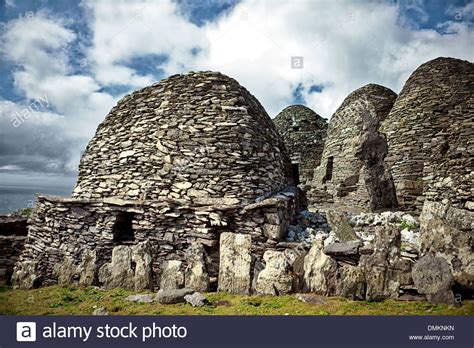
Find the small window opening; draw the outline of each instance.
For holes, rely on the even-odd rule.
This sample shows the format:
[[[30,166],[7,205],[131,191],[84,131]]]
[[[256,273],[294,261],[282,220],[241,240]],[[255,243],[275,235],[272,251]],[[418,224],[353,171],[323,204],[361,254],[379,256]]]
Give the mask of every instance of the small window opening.
[[[116,218],[113,228],[113,238],[114,242],[119,243],[133,242],[135,238],[133,228],[133,222],[134,214],[127,212],[119,212]]]
[[[295,185],[296,185],[300,184],[299,171],[299,163],[292,163],[292,175]]]
[[[324,177],[323,179],[323,183],[327,182],[325,181],[330,181],[332,180],[333,172],[333,156],[329,156],[327,160],[326,168],[326,172]]]

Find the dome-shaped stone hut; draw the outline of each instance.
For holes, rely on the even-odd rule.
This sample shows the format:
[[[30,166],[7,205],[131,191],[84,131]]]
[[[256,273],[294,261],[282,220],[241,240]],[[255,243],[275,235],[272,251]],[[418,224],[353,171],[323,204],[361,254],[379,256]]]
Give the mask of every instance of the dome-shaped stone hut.
[[[253,272],[253,264],[262,258],[264,251],[276,247],[303,200],[293,182],[289,157],[272,121],[258,101],[235,80],[214,71],[172,76],[156,84],[126,96],[112,109],[89,144],[81,160],[78,180],[72,198],[39,197],[31,221],[28,244],[17,265],[14,280],[18,286],[26,287],[41,283],[63,283],[98,284],[108,287],[144,288],[149,287],[171,288],[188,287],[204,290],[216,286],[218,275],[222,281],[218,285],[221,290],[248,293]]]
[[[472,252],[474,241],[474,99],[474,63],[452,58],[437,58],[421,65],[410,76],[397,99],[390,114],[384,121],[381,129],[387,136],[389,147],[389,154],[386,160],[390,166],[394,179],[398,200],[404,209],[420,211],[422,205],[420,233],[422,253],[443,257],[449,263],[456,283],[472,295],[474,291],[474,260]]]
[[[384,163],[384,159],[388,151],[385,137],[378,132],[381,121],[386,118],[396,98],[396,94],[388,88],[374,84],[370,84],[353,91],[336,111],[330,120],[320,166],[315,171],[310,195],[314,203],[329,202],[339,203],[345,205],[354,205],[369,210],[377,210],[396,206],[396,202],[392,179]]]
[[[282,137],[286,147],[290,155],[292,164],[293,177],[297,179],[297,183],[303,183],[310,182],[313,177],[314,168],[319,166],[326,136],[328,124],[326,120],[308,107],[301,105],[291,105],[282,110],[273,120],[279,133]]]
[[[80,164],[78,181],[72,196],[80,198],[97,198],[116,197],[136,200],[157,199],[165,197],[177,199],[189,199],[193,197],[227,197],[251,200],[276,192],[291,184],[288,156],[283,151],[282,142],[266,112],[258,101],[236,81],[223,75],[212,73],[177,75],[124,97],[110,112],[87,147]]]
[[[388,116],[382,124],[381,131],[386,134],[389,147],[389,152],[386,161],[391,170],[395,184],[399,205],[406,210],[420,210],[424,199],[446,199],[461,206],[472,196],[472,180],[468,180],[472,172],[472,158],[469,154],[469,142],[465,139],[472,139],[473,101],[473,64],[467,61],[451,58],[438,58],[423,64],[413,72],[405,84]]]

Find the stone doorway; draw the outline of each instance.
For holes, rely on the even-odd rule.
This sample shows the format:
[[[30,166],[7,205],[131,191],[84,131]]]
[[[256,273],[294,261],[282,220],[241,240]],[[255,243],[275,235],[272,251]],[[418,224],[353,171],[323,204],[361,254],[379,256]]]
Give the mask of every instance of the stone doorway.
[[[133,228],[133,224],[134,214],[129,212],[121,212],[123,211],[117,213],[115,222],[113,228],[113,239],[114,243],[119,244],[127,244],[135,241],[135,237]]]

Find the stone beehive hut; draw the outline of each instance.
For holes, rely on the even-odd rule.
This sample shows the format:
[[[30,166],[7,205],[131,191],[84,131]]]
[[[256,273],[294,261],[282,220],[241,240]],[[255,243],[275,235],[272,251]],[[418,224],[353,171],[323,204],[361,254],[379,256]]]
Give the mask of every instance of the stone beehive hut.
[[[81,160],[78,181],[72,197],[81,198],[96,198],[117,197],[135,200],[155,200],[160,198],[189,199],[194,197],[231,198],[253,201],[257,198],[273,193],[291,184],[288,159],[283,150],[282,143],[270,119],[259,102],[234,80],[214,73],[204,73],[196,75],[173,76],[158,84],[134,93],[122,99],[99,127],[95,136],[89,144]]]
[[[328,125],[326,120],[309,108],[302,105],[291,105],[282,110],[273,120],[281,136],[290,155],[292,163],[293,176],[299,178],[299,182],[303,183],[310,182],[312,179],[314,170],[320,163],[322,153]]]
[[[474,289],[474,259],[471,254],[474,243],[474,78],[474,63],[452,58],[437,58],[422,65],[410,76],[396,101],[392,110],[383,123],[382,131],[386,133],[389,146],[389,155],[386,159],[391,168],[395,183],[398,200],[404,209],[420,211],[422,206],[421,223],[421,231],[422,253],[444,257],[450,265],[456,282],[473,293]]]
[[[39,283],[70,282],[77,280],[81,283],[141,288],[146,287],[187,287],[204,288],[216,283],[220,265],[219,239],[223,231],[243,237],[225,237],[222,250],[232,250],[232,242],[246,241],[248,256],[249,265],[228,268],[241,272],[246,269],[251,272],[250,264],[261,258],[265,250],[275,248],[303,200],[291,177],[290,161],[283,144],[270,118],[257,100],[233,79],[219,73],[203,72],[174,76],[124,97],[110,112],[87,147],[80,163],[79,177],[72,198],[39,197],[31,221],[29,240],[17,266],[14,280],[18,285],[26,287]],[[233,291],[232,275],[227,274],[229,287],[219,285],[223,290]]]
[[[346,205],[355,205],[370,210],[375,210],[394,207],[396,202],[392,179],[384,163],[384,158],[387,153],[387,144],[384,136],[378,132],[380,122],[386,118],[396,97],[395,93],[389,89],[375,84],[370,84],[356,90],[349,95],[331,118],[320,166],[315,169],[311,197],[315,203],[323,201],[339,203]]]
[[[422,65],[410,76],[397,99],[390,113],[382,124],[381,131],[386,134],[389,147],[389,153],[386,159],[392,173],[400,206],[409,210],[420,210],[425,198],[437,200],[447,199],[458,206],[463,206],[473,194],[472,175],[473,168],[472,159],[472,144],[473,134],[472,126],[474,111],[473,83],[474,65],[469,62],[451,58],[437,58]]]

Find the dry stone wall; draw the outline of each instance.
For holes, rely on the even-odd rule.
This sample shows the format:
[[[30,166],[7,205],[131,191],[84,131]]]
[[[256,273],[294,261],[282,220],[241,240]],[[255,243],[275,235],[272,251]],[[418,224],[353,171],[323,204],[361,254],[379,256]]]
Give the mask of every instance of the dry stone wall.
[[[27,237],[27,218],[19,216],[0,216],[0,284],[9,284],[12,276],[14,266],[22,251]]]
[[[17,273],[24,272],[23,265],[32,270],[30,262],[35,262],[35,284],[48,285],[58,283],[58,272],[55,268],[67,259],[73,260],[74,270],[88,258],[89,252],[94,252],[94,263],[98,271],[104,265],[111,262],[114,248],[121,247],[133,247],[139,243],[150,241],[151,271],[155,288],[160,286],[162,272],[167,262],[171,260],[179,261],[182,265],[179,271],[184,277],[189,279],[188,283],[202,290],[202,284],[213,280],[211,287],[215,288],[219,270],[219,234],[228,231],[252,236],[252,254],[254,258],[262,258],[266,249],[280,249],[294,246],[285,244],[280,234],[268,234],[267,231],[279,230],[284,231],[302,206],[299,188],[290,187],[271,197],[250,205],[242,205],[237,198],[196,198],[191,201],[167,199],[140,203],[112,198],[101,200],[90,200],[44,196],[39,196],[30,223],[28,238],[16,268]],[[123,215],[130,217],[130,234],[128,239],[123,238]],[[191,250],[197,245],[205,249],[206,256],[200,255],[203,262],[196,264],[196,253]],[[95,279],[94,284],[108,284],[108,275],[107,271],[102,279]],[[83,274],[76,271],[74,281],[78,281]],[[195,280],[200,274],[207,278]],[[123,251],[126,255],[132,251]],[[133,277],[132,269],[129,273]]]
[[[315,204],[326,201],[360,206],[368,210],[377,210],[396,206],[396,201],[392,178],[384,162],[384,158],[388,151],[385,137],[378,132],[380,123],[388,114],[396,97],[395,93],[389,89],[375,84],[370,84],[356,90],[349,95],[331,118],[320,166],[314,170],[313,188],[309,196]]]
[[[76,198],[92,199],[118,197],[129,200],[157,200],[161,198],[186,199],[193,197],[224,197],[246,199],[250,202],[257,198],[275,193],[292,183],[290,163],[282,142],[270,118],[257,99],[236,81],[222,74],[213,72],[202,72],[172,76],[156,84],[126,96],[112,109],[89,144],[80,162],[78,181],[73,193]]]
[[[309,108],[302,105],[291,105],[282,110],[273,120],[279,133],[282,137],[291,159],[293,166],[297,165],[297,169],[299,176],[300,183],[309,183],[313,177],[314,168],[319,166],[326,136],[328,124],[326,120]]]

